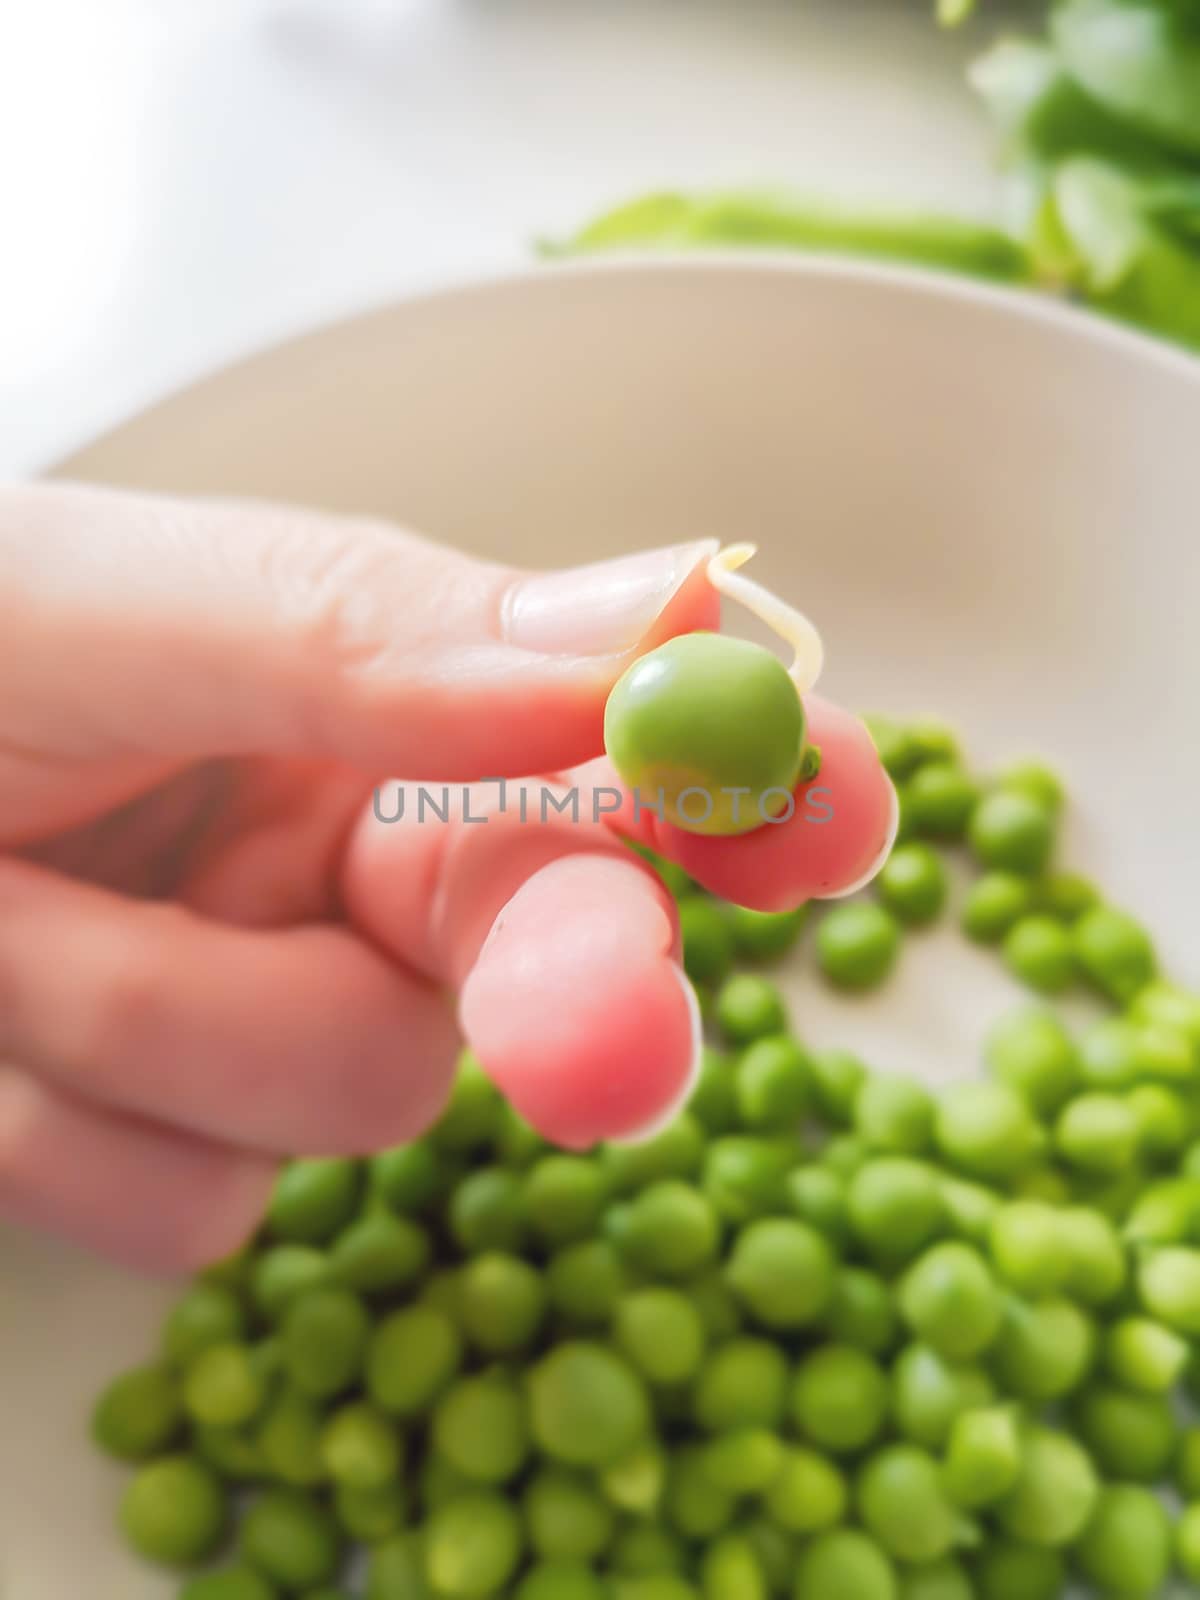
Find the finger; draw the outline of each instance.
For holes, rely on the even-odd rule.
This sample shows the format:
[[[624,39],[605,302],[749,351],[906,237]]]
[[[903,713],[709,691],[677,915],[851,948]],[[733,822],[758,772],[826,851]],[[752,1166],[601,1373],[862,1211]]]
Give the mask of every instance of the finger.
[[[606,817],[612,828],[668,857],[709,890],[736,903],[764,911],[787,910],[813,898],[833,898],[851,893],[873,877],[891,850],[899,820],[897,797],[864,724],[850,713],[815,695],[805,699],[810,739],[821,749],[821,768],[815,781],[798,787],[791,816],[785,821],[765,824],[741,835],[720,837],[690,833],[662,821],[650,807],[652,795],[640,807],[631,794],[622,791],[620,806]],[[604,760],[588,765],[579,781],[614,796],[620,782]]]
[[[17,1069],[0,1067],[0,1212],[8,1219],[37,1230],[70,1236],[88,1247],[140,1269],[165,1272],[187,1272],[225,1256],[245,1242],[263,1213],[275,1172],[274,1163],[262,1157],[198,1139],[88,1105]]]
[[[0,494],[0,682],[17,676],[31,689],[0,721],[9,840],[68,825],[75,816],[61,796],[49,815],[37,758],[92,762],[103,769],[104,795],[89,784],[88,806],[125,797],[178,762],[241,753],[327,756],[367,770],[454,779],[554,770],[600,753],[606,692],[634,655],[681,631],[718,625],[720,607],[703,571],[716,542],[702,541],[557,573],[528,573],[474,560],[385,525],[268,506],[203,504],[61,486],[14,489]]]
[[[701,1042],[693,998],[681,974],[676,908],[659,881],[601,822],[571,808],[571,790],[546,782],[473,790],[441,821],[418,808],[416,786],[389,786],[387,807],[365,813],[348,845],[342,886],[347,910],[358,925],[397,959],[460,990],[460,1021],[483,1064],[531,1123],[557,1142],[577,1146],[644,1133],[677,1110],[691,1083]]]
[[[130,901],[25,863],[0,860],[0,1059],[16,1060],[84,1098],[217,1138],[279,1152],[327,1153],[366,1150],[414,1136],[436,1116],[447,1094],[458,1044],[451,1004],[438,987],[397,967],[342,927],[314,925],[275,933],[214,924],[176,905]]]

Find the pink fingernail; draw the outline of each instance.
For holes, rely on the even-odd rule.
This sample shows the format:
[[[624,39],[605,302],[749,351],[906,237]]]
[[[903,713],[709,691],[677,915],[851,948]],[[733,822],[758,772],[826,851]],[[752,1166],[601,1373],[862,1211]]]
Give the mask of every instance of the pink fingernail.
[[[552,655],[595,656],[622,654],[636,646],[700,562],[709,559],[719,548],[717,540],[702,540],[557,572],[540,573],[517,581],[506,595],[501,613],[504,639],[520,648]]]

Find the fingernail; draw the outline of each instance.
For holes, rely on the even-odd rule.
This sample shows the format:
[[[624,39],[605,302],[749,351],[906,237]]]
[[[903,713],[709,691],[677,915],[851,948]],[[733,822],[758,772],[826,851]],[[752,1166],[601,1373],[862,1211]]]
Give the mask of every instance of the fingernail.
[[[501,618],[503,636],[510,644],[539,653],[584,656],[616,655],[635,647],[699,563],[712,557],[719,547],[717,540],[702,540],[558,572],[540,573],[517,581],[505,596]]]

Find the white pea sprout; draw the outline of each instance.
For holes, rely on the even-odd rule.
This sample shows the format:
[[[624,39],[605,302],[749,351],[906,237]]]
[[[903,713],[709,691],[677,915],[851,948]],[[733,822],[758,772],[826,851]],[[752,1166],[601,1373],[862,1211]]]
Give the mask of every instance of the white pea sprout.
[[[791,646],[795,657],[788,671],[801,696],[814,687],[823,667],[824,651],[819,632],[808,618],[760,584],[736,571],[756,554],[757,546],[752,543],[740,543],[723,548],[710,559],[707,569],[708,580],[715,589],[744,606]]]

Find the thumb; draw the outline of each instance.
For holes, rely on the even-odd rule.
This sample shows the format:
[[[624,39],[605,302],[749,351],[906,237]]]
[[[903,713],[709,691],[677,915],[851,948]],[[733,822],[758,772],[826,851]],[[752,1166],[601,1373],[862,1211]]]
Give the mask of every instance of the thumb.
[[[61,485],[10,490],[0,500],[0,678],[31,686],[36,729],[2,730],[41,739],[62,713],[95,757],[98,730],[109,729],[121,754],[171,761],[250,753],[327,756],[375,771],[452,780],[557,770],[599,753],[606,692],[633,656],[679,632],[718,626],[718,600],[702,571],[716,541],[699,541],[554,573],[529,573],[477,561],[384,524],[258,504],[181,501]]]

